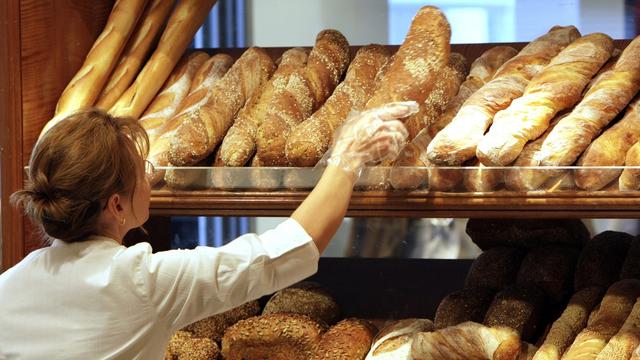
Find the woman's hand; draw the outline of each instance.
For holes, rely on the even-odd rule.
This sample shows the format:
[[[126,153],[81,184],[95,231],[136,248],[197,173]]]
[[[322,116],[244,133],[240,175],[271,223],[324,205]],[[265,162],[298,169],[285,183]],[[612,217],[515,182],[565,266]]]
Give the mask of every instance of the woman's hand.
[[[351,116],[336,132],[331,150],[325,156],[327,165],[333,165],[353,175],[356,180],[359,176],[363,167],[367,164],[381,161],[387,158],[393,159],[398,156],[401,149],[406,143],[408,133],[404,125],[399,119],[414,114],[418,111],[418,104],[412,101],[392,103]]]

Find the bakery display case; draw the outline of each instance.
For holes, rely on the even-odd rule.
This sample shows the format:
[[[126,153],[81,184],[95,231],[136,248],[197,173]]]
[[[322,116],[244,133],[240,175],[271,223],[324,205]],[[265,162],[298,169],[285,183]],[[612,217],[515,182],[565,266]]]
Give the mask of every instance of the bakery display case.
[[[451,311],[472,299],[487,311],[492,301],[509,303],[512,299],[528,298],[543,319],[535,329],[519,329],[520,335],[533,343],[563,310],[556,304],[568,299],[566,283],[545,285],[543,296],[512,286],[535,283],[530,274],[557,276],[563,281],[575,275],[565,268],[577,267],[582,275],[589,273],[588,265],[601,249],[607,255],[608,247],[591,249],[590,261],[579,258],[588,246],[585,236],[578,240],[569,235],[571,219],[592,218],[637,218],[640,214],[640,191],[621,187],[618,178],[624,173],[640,172],[640,166],[603,165],[531,166],[525,163],[483,165],[466,160],[456,165],[432,165],[411,166],[383,164],[366,168],[357,184],[347,214],[352,217],[411,217],[495,219],[502,224],[471,237],[485,250],[484,260],[371,259],[363,258],[321,258],[318,274],[311,279],[330,289],[341,306],[343,316],[369,319],[382,326],[384,319],[423,318],[434,319],[436,329],[454,325],[456,316],[472,316]],[[10,194],[22,187],[31,149],[54,112],[58,100],[104,27],[114,2],[109,0],[57,1],[9,0],[0,4],[0,39],[4,55],[0,60],[0,107],[2,111],[2,253],[2,269],[8,269],[41,243],[29,222],[7,204]],[[155,250],[167,248],[168,224],[171,216],[288,216],[303,200],[316,183],[322,171],[321,167],[266,166],[262,167],[226,167],[216,163],[215,153],[183,166],[157,166],[151,197],[151,219],[147,227]],[[511,278],[493,289],[486,283],[481,265],[499,263],[511,271]],[[451,51],[465,58],[469,65],[497,44],[452,44]],[[227,54],[233,59],[241,59],[247,48],[213,49],[188,50],[192,55],[201,52],[210,55]],[[597,243],[626,243],[622,247],[631,254],[631,240],[620,236],[598,238]],[[515,231],[506,224],[513,219],[546,219]],[[601,285],[607,288],[623,267],[624,257],[610,255],[619,265]],[[273,63],[290,48],[273,47],[262,49]],[[505,324],[504,307],[493,311],[488,325]],[[623,52],[630,40],[614,40],[611,46]],[[513,49],[514,54],[526,47],[528,43],[499,44]],[[362,46],[348,46],[348,54],[353,60]],[[547,297],[554,300],[553,306],[545,307],[536,301]],[[474,282],[493,291],[484,297]],[[595,179],[602,184],[593,187],[581,179]],[[400,46],[382,46],[389,53],[397,52]],[[554,248],[565,239],[567,251]],[[544,236],[525,236],[538,231],[544,232]],[[504,259],[518,259],[517,264],[505,263]],[[539,242],[541,238],[554,238],[550,243]],[[563,272],[550,275],[543,270]],[[540,271],[536,264],[548,264]],[[505,254],[504,248],[518,249]],[[594,70],[583,83],[595,76]],[[425,344],[435,339],[421,339]],[[488,262],[495,252],[498,257]],[[261,307],[269,299],[261,299]]]

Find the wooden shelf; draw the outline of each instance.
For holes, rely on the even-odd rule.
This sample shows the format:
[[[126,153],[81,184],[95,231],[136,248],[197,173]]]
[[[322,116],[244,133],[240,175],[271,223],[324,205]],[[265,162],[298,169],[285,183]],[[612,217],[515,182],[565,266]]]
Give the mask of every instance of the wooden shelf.
[[[640,193],[623,193],[615,191],[586,192],[564,191],[549,193],[528,193],[508,192],[482,193],[448,193],[421,191],[406,192],[365,191],[354,192],[347,216],[405,217],[508,218],[640,218]],[[197,215],[218,216],[288,216],[301,202],[308,195],[308,191],[187,191],[153,190],[151,202],[151,214],[164,216],[173,215],[193,216]]]

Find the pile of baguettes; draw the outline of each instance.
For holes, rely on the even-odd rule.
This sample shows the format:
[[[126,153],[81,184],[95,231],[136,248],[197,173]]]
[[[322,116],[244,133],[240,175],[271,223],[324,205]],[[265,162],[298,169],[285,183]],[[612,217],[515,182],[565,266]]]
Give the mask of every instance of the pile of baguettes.
[[[157,166],[314,166],[330,146],[335,131],[352,111],[362,111],[393,101],[417,101],[421,111],[405,121],[410,134],[409,143],[395,161],[381,165],[393,165],[387,178],[394,188],[413,189],[427,182],[432,190],[450,190],[462,185],[473,191],[491,191],[503,185],[514,190],[537,190],[558,172],[521,169],[528,166],[584,166],[572,179],[579,188],[598,191],[620,176],[620,189],[640,189],[640,170],[592,170],[587,166],[640,165],[640,123],[637,100],[633,99],[640,88],[639,40],[635,40],[622,52],[617,50],[608,35],[597,33],[582,36],[574,26],[555,27],[520,50],[498,45],[482,54],[469,67],[463,55],[450,52],[450,25],[437,8],[425,6],[416,13],[404,42],[393,56],[385,47],[374,45],[364,46],[350,59],[349,44],[342,34],[332,29],[319,32],[313,49],[291,48],[275,61],[262,49],[252,46],[236,60],[225,54],[210,56],[200,51],[182,55],[216,0],[182,0],[172,9],[176,0],[117,0],[104,30],[95,43],[82,66],[61,95],[54,116],[42,133],[72,111],[91,105],[108,110],[112,115],[139,117],[151,140],[149,160]],[[453,171],[436,166],[462,166],[475,165],[474,171]],[[515,165],[513,172],[482,167]],[[156,49],[148,56],[158,37]]]

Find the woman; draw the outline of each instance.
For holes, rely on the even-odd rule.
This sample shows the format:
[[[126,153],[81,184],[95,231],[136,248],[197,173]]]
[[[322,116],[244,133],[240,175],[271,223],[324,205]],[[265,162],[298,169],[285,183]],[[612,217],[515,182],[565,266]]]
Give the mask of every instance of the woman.
[[[51,246],[34,251],[18,264],[0,276],[0,358],[41,359],[161,359],[170,336],[177,330],[191,323],[286,287],[315,273],[320,253],[324,250],[344,217],[355,181],[365,163],[397,154],[407,135],[404,125],[397,120],[416,111],[416,103],[410,102],[392,104],[354,116],[346,123],[338,134],[324,172],[316,187],[290,217],[276,228],[261,235],[247,234],[220,248],[200,247],[193,250],[174,250],[152,254],[149,243],[142,243],[126,248],[122,244],[125,233],[145,223],[149,215],[150,186],[145,174],[145,159],[148,148],[148,139],[143,129],[132,119],[114,118],[99,110],[88,110],[72,115],[49,130],[35,146],[29,164],[29,184],[26,189],[13,194],[12,198],[51,240]]]

